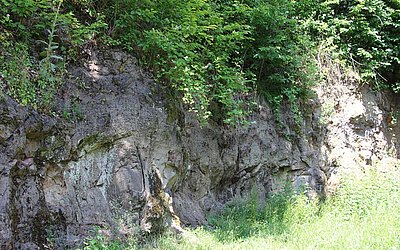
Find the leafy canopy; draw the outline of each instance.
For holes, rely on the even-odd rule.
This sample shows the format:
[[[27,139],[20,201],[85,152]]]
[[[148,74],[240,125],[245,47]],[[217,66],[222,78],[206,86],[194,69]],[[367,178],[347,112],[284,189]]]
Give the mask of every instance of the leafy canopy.
[[[3,90],[23,104],[38,107],[47,106],[61,81],[65,65],[79,59],[79,55],[87,43],[96,39],[98,44],[121,47],[136,54],[142,65],[152,72],[158,83],[163,85],[204,123],[210,120],[232,124],[246,123],[246,116],[252,111],[254,92],[264,97],[278,110],[283,100],[289,102],[297,120],[302,120],[297,102],[310,93],[310,86],[319,81],[314,58],[317,45],[326,40],[331,41],[333,50],[344,63],[359,69],[363,80],[379,88],[389,88],[400,92],[400,26],[400,0],[198,0],[86,0],[82,1],[72,0],[0,0],[0,48],[1,78],[3,82]],[[18,58],[22,58],[23,62],[19,63]]]

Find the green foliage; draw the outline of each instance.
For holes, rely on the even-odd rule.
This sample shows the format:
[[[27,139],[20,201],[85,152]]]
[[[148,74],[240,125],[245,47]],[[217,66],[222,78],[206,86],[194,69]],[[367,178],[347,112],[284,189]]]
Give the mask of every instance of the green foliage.
[[[330,102],[332,103],[326,103],[321,106],[321,112],[319,122],[322,125],[326,125],[329,123],[330,119],[334,113],[335,111],[334,103]]]
[[[257,81],[257,91],[267,99],[274,109],[278,124],[280,121],[280,107],[285,99],[289,102],[293,116],[297,125],[302,124],[302,115],[300,111],[298,103],[301,98],[308,97],[311,93],[310,89],[317,81],[317,73],[314,57],[313,43],[305,31],[297,18],[297,13],[295,8],[297,3],[292,1],[249,1],[249,5],[253,7],[250,16],[250,24],[254,28],[253,37],[253,41],[248,49],[246,62],[251,70],[256,75]]]
[[[21,103],[36,106],[34,99],[39,99],[44,103],[48,103],[52,94],[43,94],[44,89],[56,89],[61,79],[65,64],[78,59],[80,52],[96,39],[104,45],[121,47],[136,54],[142,64],[152,72],[156,80],[171,90],[170,94],[186,105],[187,109],[196,113],[202,124],[211,119],[229,124],[246,124],[246,117],[253,109],[254,92],[264,97],[273,107],[278,119],[282,102],[289,103],[297,125],[302,123],[302,113],[299,107],[301,99],[310,95],[310,87],[319,81],[314,57],[316,44],[329,40],[337,54],[350,65],[359,70],[364,81],[373,82],[377,88],[390,87],[395,91],[400,91],[400,66],[399,35],[400,4],[398,0],[359,0],[355,1],[339,0],[255,0],[225,0],[191,0],[187,1],[171,0],[83,0],[49,0],[0,0],[0,40],[3,60],[21,55],[25,62],[13,66],[11,62],[2,67],[6,87]],[[19,51],[6,51],[15,45]],[[40,85],[34,91],[27,85]],[[13,78],[22,80],[12,83],[8,82]]]
[[[363,81],[375,83],[376,88],[382,88],[391,87],[393,90],[398,91],[400,76],[399,70],[400,66],[400,2],[397,0],[359,0],[355,1],[335,0],[324,0],[314,1],[309,0],[305,1],[299,1],[298,10],[303,23],[316,38],[323,39],[332,39],[341,57],[347,60],[348,64],[360,70]]]
[[[298,223],[302,223],[313,220],[317,215],[319,210],[317,201],[310,200],[303,194],[299,195],[294,193],[295,192],[287,185],[281,192],[273,194],[264,202],[260,202],[255,194],[252,195],[251,199],[235,201],[227,206],[224,212],[216,216],[212,216],[209,221],[213,228],[213,233],[218,240],[222,242],[226,241],[230,242],[258,236],[269,235],[279,237],[284,234],[290,232],[291,226]]]
[[[121,250],[126,249],[127,246],[125,245],[119,241],[115,240],[111,240],[106,237],[102,235],[99,234],[91,238],[86,239],[84,246],[81,250]]]
[[[27,47],[23,44],[17,43],[13,45],[13,50],[10,54],[2,55],[0,57],[0,62],[2,62],[1,71],[2,79],[5,83],[5,92],[23,105],[30,105],[35,108],[45,111],[50,108],[55,90],[61,83],[61,70],[64,65],[57,66],[43,61],[36,64],[29,56]]]
[[[42,111],[50,111],[56,90],[61,84],[67,61],[75,59],[70,55],[76,55],[78,48],[107,26],[99,16],[92,23],[82,24],[72,12],[67,12],[62,0],[44,1],[15,1],[1,0],[0,5],[0,52],[1,73],[4,91],[23,105],[29,105]]]
[[[135,250],[144,249],[138,244],[137,239],[132,238],[128,241],[125,236],[120,235],[116,232],[109,229],[102,229],[99,227],[95,227],[93,231],[93,235],[86,238],[81,246],[76,249],[79,250],[123,250],[127,249],[131,250]]]
[[[251,67],[257,76],[260,90],[268,95],[300,96],[307,93],[299,93],[302,91],[307,91],[310,83],[313,79],[314,71],[312,53],[313,44],[307,34],[302,30],[298,20],[296,19],[295,2],[291,1],[251,1],[252,6],[253,5],[250,22],[254,29],[254,40],[249,49],[252,50],[248,59],[252,63]],[[255,58],[252,61],[251,57]]]
[[[354,177],[348,176],[344,178],[335,195],[323,201],[310,200],[305,194],[299,191],[295,192],[288,185],[281,191],[271,195],[264,201],[257,200],[257,195],[253,192],[249,198],[236,200],[227,205],[221,214],[212,216],[209,220],[209,225],[203,228],[187,229],[182,236],[178,237],[168,234],[152,239],[148,239],[142,244],[137,244],[137,239],[123,243],[98,235],[87,240],[84,249],[225,249],[350,249],[396,249],[400,247],[400,216],[398,212],[400,208],[400,171],[388,168],[384,173],[367,170],[364,176]]]
[[[30,105],[35,108],[43,110],[48,110],[50,106],[55,89],[59,86],[61,79],[62,69],[62,65],[57,62],[63,59],[55,54],[54,50],[58,48],[57,44],[53,40],[59,11],[61,4],[61,0],[55,8],[55,14],[50,29],[47,41],[37,40],[46,46],[42,52],[43,59],[36,60],[30,56],[29,51],[28,44],[23,42],[15,42],[10,39],[11,33],[7,31],[3,32],[3,36],[7,36],[0,43],[4,46],[0,53],[0,62],[2,62],[1,72],[6,85],[5,88],[8,94],[14,98],[23,105]],[[24,19],[29,13],[31,15],[41,7],[46,9],[51,7],[40,4],[39,2],[36,6],[33,2],[28,1],[24,4],[16,0],[13,4],[5,5],[10,7],[10,11]]]
[[[136,2],[136,6],[131,6],[117,23],[115,33],[123,35],[119,38],[123,41],[136,41],[135,45],[142,55],[142,59],[152,70],[156,79],[167,84],[180,97],[190,110],[196,113],[202,122],[206,122],[211,115],[213,106],[226,115],[226,123],[239,123],[246,113],[242,100],[248,92],[252,82],[251,74],[245,74],[243,67],[243,60],[240,56],[244,49],[244,44],[251,39],[250,34],[252,28],[239,18],[248,10],[247,6],[238,3],[234,5],[232,4],[211,3],[203,0],[184,1],[168,1]],[[121,33],[120,30],[129,30],[129,33]]]
[[[70,105],[66,105],[66,106],[62,112],[61,115],[64,119],[70,122],[73,122],[82,121],[85,117],[80,107],[79,101],[77,98],[73,98],[71,101]]]
[[[400,175],[399,170],[390,170],[385,173],[379,173],[375,171],[367,171],[363,177],[345,179],[339,189],[336,195],[323,202],[312,201],[303,194],[295,194],[288,189],[271,196],[264,205],[257,202],[254,196],[246,201],[241,201],[230,204],[222,214],[215,217],[210,221],[210,229],[197,229],[187,232],[182,239],[174,239],[170,237],[163,237],[155,244],[157,249],[339,249],[397,249],[400,245],[400,217],[397,211],[400,209],[400,189],[399,185]]]
[[[28,49],[25,45],[20,43],[15,44],[7,44],[6,46],[12,46],[13,49],[6,47],[2,49],[4,49],[11,52],[8,55],[4,50],[0,55],[1,69],[2,79],[8,83],[6,90],[7,94],[13,97],[24,106],[33,102],[36,106],[36,87],[32,81],[30,81],[31,75],[32,63],[28,53]]]
[[[307,36],[301,34],[298,21],[293,18],[294,12],[292,1],[281,1],[215,1],[193,0],[184,2],[173,0],[168,1],[134,1],[130,3],[119,1],[114,6],[113,14],[117,14],[117,9],[122,10],[115,19],[114,37],[130,49],[134,49],[141,57],[142,62],[152,70],[156,79],[170,87],[181,100],[204,122],[210,117],[218,120],[221,116],[224,122],[230,124],[242,123],[251,109],[249,95],[256,87],[271,103],[279,96],[288,98],[297,113],[297,99],[305,96],[313,75],[312,70],[311,52],[306,48],[312,44]]]
[[[395,171],[390,172],[390,175],[385,175],[378,173],[375,171],[370,171],[363,178],[355,177],[349,177],[340,187],[337,195],[331,202],[337,209],[330,212],[340,214],[342,220],[359,220],[361,221],[374,219],[371,216],[381,215],[381,213],[390,211],[400,206],[400,183],[398,182],[399,172]]]

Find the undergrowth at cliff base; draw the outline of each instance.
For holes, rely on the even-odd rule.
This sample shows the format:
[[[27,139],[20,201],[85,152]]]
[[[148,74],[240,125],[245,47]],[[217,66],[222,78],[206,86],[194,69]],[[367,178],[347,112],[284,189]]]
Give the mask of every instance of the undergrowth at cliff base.
[[[287,189],[270,197],[264,204],[260,204],[253,196],[248,199],[235,201],[228,205],[222,214],[209,218],[210,225],[206,227],[188,230],[180,237],[164,235],[150,241],[143,245],[134,244],[126,245],[117,242],[107,243],[102,239],[87,241],[86,249],[247,249],[400,249],[400,243],[400,181],[400,175],[399,171],[384,174],[371,171],[362,178],[349,178],[341,184],[336,195],[322,202],[311,201],[303,194],[295,194]]]

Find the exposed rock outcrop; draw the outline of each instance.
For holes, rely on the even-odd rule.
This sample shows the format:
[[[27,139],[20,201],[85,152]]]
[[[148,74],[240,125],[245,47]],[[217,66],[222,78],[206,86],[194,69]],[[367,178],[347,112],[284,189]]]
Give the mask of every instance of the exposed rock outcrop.
[[[335,64],[329,56],[321,56],[319,63],[321,71],[325,72],[326,81],[315,89],[321,104],[321,111],[320,118],[326,129],[324,142],[320,152],[327,156],[325,165],[330,167],[327,173],[329,179],[327,183],[327,192],[332,193],[342,177],[350,174],[361,176],[365,169],[372,166],[384,171],[399,164],[398,160],[400,155],[399,146],[400,127],[398,121],[400,108],[398,96],[390,92],[372,90],[369,86],[360,84],[359,75],[354,71],[345,71]]]
[[[329,77],[329,82],[318,90],[318,97],[323,102],[322,111],[318,100],[310,100],[304,105],[306,115],[302,126],[296,125],[288,108],[282,108],[282,126],[277,126],[271,110],[262,104],[252,118],[250,126],[238,129],[214,126],[201,127],[191,116],[178,109],[165,109],[172,104],[167,102],[162,89],[140,70],[132,56],[119,51],[92,52],[85,66],[69,69],[70,76],[58,95],[57,108],[64,118],[48,117],[18,105],[7,97],[0,101],[0,245],[2,249],[30,249],[50,247],[61,249],[81,243],[81,237],[97,226],[107,228],[118,234],[132,234],[141,232],[156,232],[168,227],[180,231],[180,224],[193,225],[206,224],[206,214],[221,209],[225,203],[234,197],[245,195],[253,188],[257,188],[260,198],[279,189],[289,180],[296,186],[309,185],[309,195],[324,195],[339,169],[352,161],[358,166],[383,159],[388,151],[397,152],[398,143],[395,137],[399,132],[397,124],[387,122],[388,114],[394,114],[394,105],[382,94],[369,92],[367,88],[358,91],[348,79]]]

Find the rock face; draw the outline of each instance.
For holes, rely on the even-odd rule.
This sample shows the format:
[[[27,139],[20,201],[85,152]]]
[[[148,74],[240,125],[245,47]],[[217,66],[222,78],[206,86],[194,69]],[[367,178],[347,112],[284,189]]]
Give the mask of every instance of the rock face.
[[[374,167],[381,171],[397,166],[400,153],[400,128],[399,123],[400,113],[399,96],[392,93],[375,91],[367,86],[360,84],[358,75],[354,72],[347,72],[334,64],[328,56],[323,56],[319,61],[321,70],[326,73],[326,81],[316,89],[321,105],[320,119],[325,127],[325,139],[321,151],[327,157],[325,164],[330,167],[327,173],[328,179],[326,190],[328,194],[333,193],[342,176],[351,174],[360,176],[366,168]]]
[[[134,234],[140,232],[158,232],[167,227],[180,231],[180,223],[193,226],[207,223],[206,214],[220,210],[226,202],[234,197],[246,195],[254,187],[261,198],[279,189],[288,181],[297,187],[308,186],[309,194],[324,196],[334,184],[341,169],[351,165],[363,166],[387,158],[389,151],[395,154],[399,145],[395,137],[400,131],[391,118],[397,112],[395,102],[384,95],[354,88],[356,84],[349,79],[335,78],[337,72],[329,72],[328,82],[317,90],[319,100],[310,100],[304,104],[306,116],[302,125],[296,124],[288,108],[282,108],[282,123],[278,126],[270,108],[260,104],[259,109],[251,118],[251,125],[245,128],[235,129],[218,126],[201,127],[191,115],[184,112],[163,94],[163,90],[141,71],[133,57],[119,51],[92,52],[85,66],[69,69],[70,76],[58,95],[57,108],[63,119],[41,115],[32,110],[20,106],[6,96],[0,102],[0,249],[40,249],[49,248],[62,249],[80,244],[83,236],[95,227],[101,227],[119,234]]]

